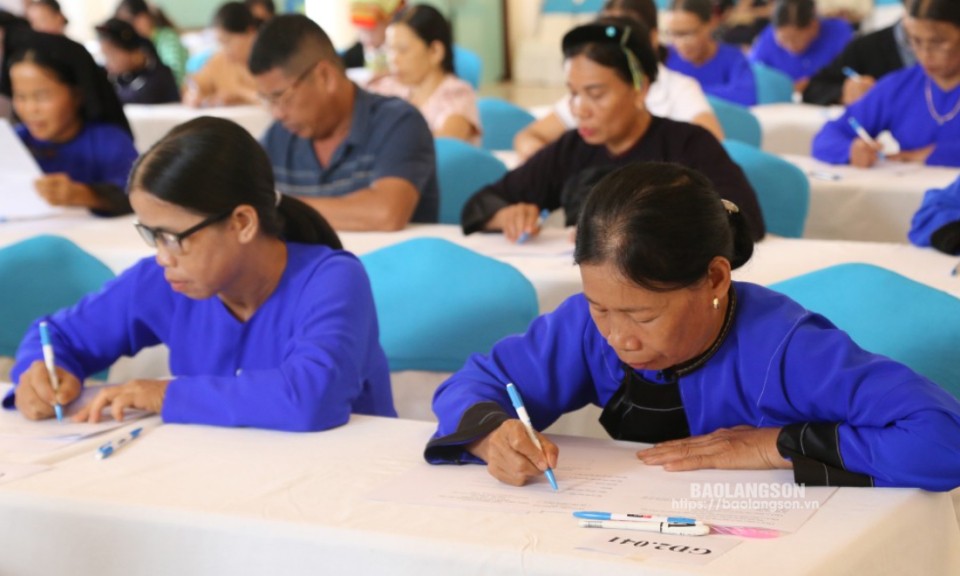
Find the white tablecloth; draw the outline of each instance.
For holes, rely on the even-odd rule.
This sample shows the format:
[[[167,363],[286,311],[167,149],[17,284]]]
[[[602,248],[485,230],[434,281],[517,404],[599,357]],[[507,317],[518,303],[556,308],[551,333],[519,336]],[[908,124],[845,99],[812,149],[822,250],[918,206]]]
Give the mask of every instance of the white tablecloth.
[[[200,116],[213,116],[229,119],[239,124],[252,134],[258,140],[272,121],[269,111],[261,106],[253,105],[207,108],[194,108],[179,104],[145,105],[129,104],[124,106],[124,110],[133,131],[136,149],[142,153],[159,140],[171,129],[177,125]]]
[[[786,159],[800,167],[808,175],[810,182],[810,208],[804,233],[805,238],[851,240],[906,243],[912,217],[919,207],[927,189],[945,187],[960,176],[960,170],[953,168],[935,167],[889,162],[867,169],[862,169],[849,166],[835,166],[817,161],[808,156],[784,155]]]
[[[827,107],[798,103],[777,103],[752,106],[750,110],[760,123],[762,131],[762,149],[770,153],[781,154],[810,155],[813,138],[827,121],[839,117],[843,112],[842,106]]]
[[[20,576],[63,574],[102,576],[197,574],[263,575],[368,574],[464,575],[468,574],[583,575],[658,574],[816,575],[825,574],[960,574],[960,530],[951,494],[904,489],[840,489],[796,532],[771,540],[747,540],[704,566],[613,557],[576,548],[599,535],[580,529],[567,513],[522,514],[472,508],[446,508],[370,499],[411,468],[424,466],[421,452],[434,427],[429,423],[355,416],[347,426],[326,432],[307,434],[175,425],[159,426],[105,462],[84,454],[62,462],[52,470],[0,486],[1,573]],[[677,483],[790,481],[790,472],[707,471],[675,474]],[[623,473],[642,488],[644,475],[655,473],[633,460],[634,445],[622,445]],[[563,438],[556,438],[562,453],[557,475],[563,482]],[[477,467],[479,481],[496,482]],[[618,446],[609,441],[594,441],[597,448]]]

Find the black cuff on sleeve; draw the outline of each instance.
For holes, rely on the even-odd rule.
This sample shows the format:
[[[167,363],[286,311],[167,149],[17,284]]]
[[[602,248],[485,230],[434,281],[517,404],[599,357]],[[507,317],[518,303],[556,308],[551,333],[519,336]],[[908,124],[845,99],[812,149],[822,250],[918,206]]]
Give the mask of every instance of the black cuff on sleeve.
[[[960,255],[960,221],[956,221],[945,225],[934,231],[931,237],[931,245],[936,249],[947,254]]]
[[[486,224],[499,210],[512,204],[496,194],[488,188],[484,188],[472,196],[464,205],[461,214],[461,224],[464,234],[468,235],[483,229]]]
[[[446,436],[434,438],[429,441],[424,452],[424,458],[431,463],[461,463],[461,457],[464,452],[464,445],[489,434],[497,428],[510,417],[499,404],[492,402],[482,402],[469,407],[462,417],[455,432]]]
[[[99,216],[118,216],[132,213],[132,209],[126,192],[121,188],[112,184],[88,184],[97,196],[106,202],[107,207],[100,209],[91,209],[92,213]]]
[[[850,471],[845,468],[839,450],[837,430],[840,424],[830,423],[813,424],[807,423],[787,425],[782,428],[777,440],[777,448],[782,457],[792,460],[793,464],[795,483],[816,486],[840,486],[869,487],[873,486],[873,480],[870,476]]]

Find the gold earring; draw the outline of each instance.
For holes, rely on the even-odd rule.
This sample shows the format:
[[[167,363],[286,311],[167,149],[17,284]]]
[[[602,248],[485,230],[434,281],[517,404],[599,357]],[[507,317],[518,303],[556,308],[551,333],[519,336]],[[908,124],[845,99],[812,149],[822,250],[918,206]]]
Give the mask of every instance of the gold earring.
[[[713,308],[714,310],[718,310],[719,308],[719,299],[718,297],[714,297],[714,298],[712,301]]]

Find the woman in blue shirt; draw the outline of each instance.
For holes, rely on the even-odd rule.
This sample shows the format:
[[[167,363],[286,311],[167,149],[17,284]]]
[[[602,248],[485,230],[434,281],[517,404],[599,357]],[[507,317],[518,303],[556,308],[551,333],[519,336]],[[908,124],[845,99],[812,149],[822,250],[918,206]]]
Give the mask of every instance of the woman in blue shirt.
[[[794,79],[795,91],[802,92],[813,75],[832,61],[853,37],[853,29],[847,22],[834,18],[817,18],[814,0],[777,0],[773,12],[771,22],[756,40],[750,53],[750,59],[781,71]]]
[[[960,402],[933,383],[892,360],[866,352],[823,317],[810,312],[783,295],[760,286],[731,280],[731,270],[747,262],[754,249],[742,211],[718,195],[703,175],[675,164],[634,163],[609,174],[594,188],[581,211],[574,255],[582,276],[584,291],[533,322],[526,333],[499,341],[487,356],[475,355],[437,390],[432,405],[440,423],[424,454],[429,463],[485,463],[493,477],[518,486],[558,463],[558,447],[541,435],[542,453],[534,447],[514,413],[504,384],[511,382],[518,386],[535,429],[543,430],[564,413],[592,404],[605,407],[599,421],[613,438],[657,444],[636,454],[644,464],[663,466],[666,470],[792,468],[797,481],[813,485],[908,486],[947,491],[960,485]]]
[[[45,369],[36,325],[29,331],[19,349],[13,371],[16,407],[30,419],[50,418],[55,401],[66,405],[78,397],[83,379],[110,366],[118,358],[161,343],[169,347],[171,378],[135,380],[102,390],[74,419],[97,422],[106,406],[118,420],[131,407],[159,413],[166,422],[258,427],[294,431],[321,430],[345,424],[351,412],[395,417],[386,358],[379,344],[377,319],[368,279],[358,258],[342,250],[338,237],[318,213],[296,200],[275,192],[272,170],[265,152],[247,131],[226,119],[202,117],[176,127],[136,163],[129,184],[131,203],[138,218],[136,228],[146,243],[157,248],[157,257],[142,260],[97,292],[47,318],[51,329],[60,383],[59,395],[54,394]]]
[[[900,152],[887,157],[893,160],[943,166],[960,167],[960,41],[960,3],[953,0],[922,0],[909,5],[903,24],[919,64],[884,76],[865,97],[848,107],[844,115],[824,126],[813,141],[812,154],[818,159],[831,163],[867,167],[874,165],[881,155],[878,147],[858,138],[849,120],[856,119],[872,137],[887,130],[899,144]]]
[[[137,155],[128,124],[117,96],[102,70],[94,62],[83,46],[64,37],[32,33],[11,57],[10,72],[13,106],[20,123],[15,129],[46,175],[35,181],[36,191],[51,205],[86,207],[101,215],[117,215],[131,212],[124,188],[131,166]]]
[[[737,47],[717,42],[714,37],[718,22],[712,0],[674,0],[671,5],[667,32],[672,40],[665,63],[668,68],[697,79],[706,93],[744,106],[751,106],[757,103],[757,93],[754,75],[747,59]]]

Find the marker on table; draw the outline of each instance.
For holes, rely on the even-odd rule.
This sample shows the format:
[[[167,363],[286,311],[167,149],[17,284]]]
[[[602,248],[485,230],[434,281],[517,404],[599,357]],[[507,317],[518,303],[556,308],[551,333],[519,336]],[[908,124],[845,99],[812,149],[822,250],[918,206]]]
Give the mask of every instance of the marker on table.
[[[711,528],[704,524],[693,524],[681,523],[677,524],[666,522],[646,522],[615,520],[580,520],[578,526],[588,528],[600,528],[652,532],[666,534],[692,536],[703,536],[709,534]]]
[[[572,513],[576,518],[592,520],[607,520],[662,523],[693,525],[700,525],[702,523],[693,518],[668,516],[659,516],[643,514],[627,513],[613,513],[593,511],[577,511]]]
[[[861,75],[855,71],[855,70],[848,66],[844,66],[842,69],[843,74],[848,78],[852,80],[861,80]]]
[[[538,229],[542,227],[544,223],[551,213],[548,209],[544,208],[540,213],[537,220],[536,225]],[[522,244],[529,240],[530,234],[525,231],[518,237],[517,242],[518,244]]]
[[[139,437],[143,429],[142,426],[134,429],[124,436],[106,443],[99,447],[94,457],[99,460],[105,459],[109,457],[115,452]]]
[[[848,123],[855,132],[858,137],[869,145],[875,150],[877,151],[878,157],[881,161],[886,158],[882,150],[882,146],[872,137],[870,135],[859,122],[856,118],[852,116],[848,118]]]
[[[529,416],[526,410],[519,392],[513,383],[507,383],[507,390],[518,416],[525,428],[529,437],[538,450],[542,453],[543,449],[541,444],[535,433]],[[559,490],[553,470],[548,466],[544,473],[548,480],[554,490]]]
[[[55,394],[59,391],[59,382],[56,370],[55,355],[53,346],[50,338],[48,325],[47,321],[40,321],[39,328],[43,355],[45,364],[51,384]],[[54,407],[55,412],[58,422],[62,422],[63,416],[63,409],[59,402],[55,402]]]

